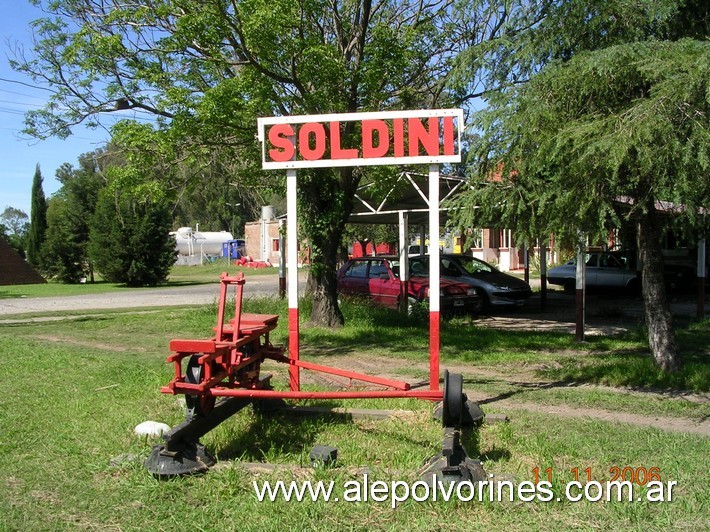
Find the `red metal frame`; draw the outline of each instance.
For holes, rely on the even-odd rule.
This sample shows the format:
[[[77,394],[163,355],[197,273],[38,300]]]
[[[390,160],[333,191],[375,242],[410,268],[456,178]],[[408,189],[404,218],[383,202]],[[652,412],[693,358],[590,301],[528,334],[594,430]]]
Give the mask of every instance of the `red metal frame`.
[[[171,354],[166,360],[174,365],[174,378],[160,391],[171,394],[185,394],[215,397],[246,397],[256,399],[333,399],[410,397],[434,401],[441,401],[444,393],[438,389],[439,367],[438,346],[430,346],[430,389],[412,390],[409,383],[308,362],[300,359],[298,339],[298,309],[289,309],[289,356],[285,356],[283,348],[272,346],[268,334],[277,327],[278,315],[242,313],[242,302],[245,279],[242,273],[232,277],[223,272],[220,278],[220,295],[215,336],[205,340],[174,339],[170,343]],[[390,389],[380,390],[354,389],[350,391],[301,391],[299,368],[321,372]],[[270,386],[271,376],[260,378],[260,365],[266,358],[289,365],[289,391],[272,390]],[[198,363],[203,366],[199,383],[188,383],[181,363],[184,359],[198,355]],[[224,323],[229,286],[235,286],[235,305],[233,318]],[[438,312],[432,314],[430,326],[438,328]]]

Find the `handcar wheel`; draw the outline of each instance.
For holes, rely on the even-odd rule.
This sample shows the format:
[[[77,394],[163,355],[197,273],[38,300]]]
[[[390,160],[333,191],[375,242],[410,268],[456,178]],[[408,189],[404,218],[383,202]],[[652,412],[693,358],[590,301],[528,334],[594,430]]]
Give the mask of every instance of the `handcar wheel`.
[[[207,395],[192,395],[186,394],[185,398],[187,410],[186,416],[188,420],[196,417],[203,416],[211,411],[215,404],[215,397]],[[193,355],[189,360],[185,375],[186,381],[191,384],[198,384],[202,381],[204,366],[198,363],[200,355]]]
[[[463,382],[463,378],[461,374],[455,373],[450,373],[445,369],[444,376],[442,412],[442,423],[444,427],[457,427],[461,425],[464,405]]]

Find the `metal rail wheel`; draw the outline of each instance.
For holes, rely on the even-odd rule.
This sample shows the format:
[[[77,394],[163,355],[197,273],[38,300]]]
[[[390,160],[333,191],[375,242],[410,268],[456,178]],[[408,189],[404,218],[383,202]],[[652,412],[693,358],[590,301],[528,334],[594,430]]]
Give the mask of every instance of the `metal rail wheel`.
[[[186,409],[187,407],[186,419],[190,420],[196,417],[206,415],[215,407],[216,398],[206,394],[186,394],[185,395]],[[185,381],[190,384],[199,385],[204,379],[206,372],[204,366],[199,363],[200,355],[194,355],[190,357],[185,374]]]
[[[463,378],[461,374],[451,373],[445,369],[443,381],[442,423],[444,427],[456,427],[461,425],[464,410],[465,398],[463,391]]]

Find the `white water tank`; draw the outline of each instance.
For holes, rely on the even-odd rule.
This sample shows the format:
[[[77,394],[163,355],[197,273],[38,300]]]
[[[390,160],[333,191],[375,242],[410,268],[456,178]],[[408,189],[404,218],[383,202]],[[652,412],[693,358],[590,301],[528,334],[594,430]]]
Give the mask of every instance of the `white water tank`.
[[[173,234],[176,240],[176,248],[179,254],[185,256],[201,256],[205,255],[210,256],[220,256],[222,252],[222,244],[227,241],[233,239],[231,232],[225,231],[214,232],[202,231],[193,231],[191,227],[181,227]]]
[[[272,205],[267,205],[261,207],[260,234],[260,260],[267,262],[271,251],[271,242],[269,236],[268,222],[269,222],[275,219],[274,211]]]
[[[275,219],[275,216],[274,211],[272,206],[268,205],[264,206],[262,206],[261,211],[261,219],[266,221]]]

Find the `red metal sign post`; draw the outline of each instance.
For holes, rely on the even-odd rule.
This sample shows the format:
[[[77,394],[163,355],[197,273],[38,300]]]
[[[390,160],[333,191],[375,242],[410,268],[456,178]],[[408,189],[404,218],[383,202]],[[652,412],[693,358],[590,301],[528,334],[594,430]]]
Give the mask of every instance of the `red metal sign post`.
[[[460,109],[452,110],[403,111],[399,112],[341,114],[261,118],[258,122],[258,137],[262,143],[262,168],[267,169],[287,169],[287,247],[288,279],[290,386],[292,392],[300,391],[299,317],[297,279],[298,257],[297,168],[383,165],[429,163],[429,188],[428,192],[430,256],[429,329],[430,391],[439,391],[440,339],[439,215],[439,163],[460,162],[460,136],[463,125],[463,114]],[[342,146],[341,125],[346,122],[358,122],[361,135],[359,145]]]

